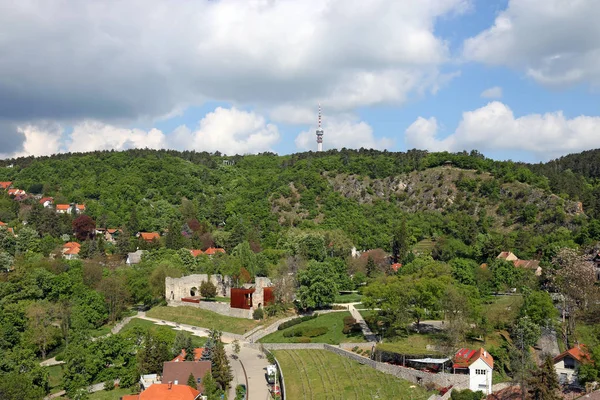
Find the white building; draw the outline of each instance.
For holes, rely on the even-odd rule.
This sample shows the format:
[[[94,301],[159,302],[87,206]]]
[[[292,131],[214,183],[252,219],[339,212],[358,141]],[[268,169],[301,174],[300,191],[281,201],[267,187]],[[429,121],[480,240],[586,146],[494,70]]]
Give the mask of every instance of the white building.
[[[578,346],[570,349],[555,357],[553,361],[555,369],[559,379],[559,384],[568,384],[577,383],[577,377],[576,372],[580,365],[591,362],[588,350],[584,345],[578,345]]]
[[[492,391],[493,357],[483,348],[476,350],[462,348],[456,353],[453,367],[456,373],[464,373],[469,375],[469,389],[473,391],[481,391],[488,396]]]

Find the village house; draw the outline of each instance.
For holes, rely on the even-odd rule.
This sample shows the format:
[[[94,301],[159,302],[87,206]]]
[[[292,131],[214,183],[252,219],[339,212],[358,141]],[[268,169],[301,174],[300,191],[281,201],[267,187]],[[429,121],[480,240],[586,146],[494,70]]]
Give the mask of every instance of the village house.
[[[122,234],[122,229],[108,228],[96,228],[96,236],[101,235],[102,235],[105,241],[115,244],[116,243],[116,239],[121,232]]]
[[[160,238],[160,234],[156,232],[140,232],[136,235],[139,239],[140,238],[146,242],[150,243],[156,240],[157,242]]]
[[[492,377],[494,361],[492,356],[484,349],[474,350],[465,348],[461,348],[455,355],[453,367],[455,373],[463,373],[469,375],[469,389],[473,391],[481,391],[487,395],[492,394]]]
[[[14,235],[14,231],[13,228],[9,227],[7,227],[7,224],[1,221],[0,222],[0,227],[2,227],[8,230],[8,232],[9,232],[13,235]]]
[[[140,394],[134,395],[126,395],[119,398],[122,400],[196,400],[200,398],[200,394],[201,392],[184,384],[175,384],[171,382],[167,383],[157,383],[152,385]]]
[[[559,379],[559,383],[563,385],[568,384],[577,384],[577,377],[576,372],[580,365],[592,362],[591,360],[589,352],[585,345],[579,345],[560,354],[553,359],[555,369]]]
[[[520,260],[516,255],[511,252],[503,251],[495,258],[506,260],[504,261],[512,262],[514,266],[518,268],[527,269],[533,271],[536,276],[541,276],[543,271],[539,264],[539,260]]]
[[[391,270],[395,273],[399,271],[398,270],[402,267],[402,264],[400,263],[394,263],[390,265]]]
[[[39,200],[39,204],[40,204],[45,208],[49,208],[53,205],[53,201],[54,201],[52,197],[44,197]]]
[[[195,381],[198,388],[202,393],[203,389],[203,382],[205,375],[211,371],[211,361],[172,361],[170,362],[164,362],[163,367],[162,382],[171,382],[175,385],[186,385],[191,373],[194,377]]]
[[[224,249],[222,248],[218,248],[210,247],[204,251],[204,255],[205,254],[209,256],[212,256],[218,253],[226,253]]]
[[[70,260],[79,258],[78,254],[79,254],[81,246],[79,243],[75,242],[68,242],[63,245],[62,250],[62,254],[65,259]]]
[[[72,203],[74,204],[57,204],[56,207],[56,212],[62,214],[72,214],[74,209],[76,214],[80,214],[86,210],[86,206],[83,204],[76,204]]]
[[[201,358],[204,351],[204,348],[195,348],[194,351],[194,360],[192,361],[200,361]],[[185,358],[187,354],[185,349],[182,349],[181,353],[174,358],[171,362],[181,362],[185,361]]]
[[[201,250],[193,249],[191,251],[190,249],[190,254],[194,257],[198,257],[198,256],[203,254],[205,253]]]
[[[10,188],[12,184],[12,182],[8,182],[6,181],[4,182],[0,182],[0,189],[5,190],[6,190]]]
[[[13,197],[22,196],[26,195],[26,191],[21,189],[15,188],[11,188],[9,189],[8,190],[8,195]]]

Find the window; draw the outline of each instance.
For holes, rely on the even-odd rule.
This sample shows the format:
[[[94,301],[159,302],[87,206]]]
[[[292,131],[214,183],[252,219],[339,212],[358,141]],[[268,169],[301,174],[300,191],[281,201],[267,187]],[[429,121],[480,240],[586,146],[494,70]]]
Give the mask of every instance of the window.
[[[200,384],[202,379],[201,378],[197,378],[197,380],[196,380],[198,384]]]
[[[486,370],[478,369],[475,370],[476,375],[486,375]]]
[[[478,387],[479,389],[483,389],[485,390],[487,388],[485,384],[479,384]]]
[[[564,360],[564,368],[569,369],[575,369],[575,361],[574,359],[569,357],[565,357]]]

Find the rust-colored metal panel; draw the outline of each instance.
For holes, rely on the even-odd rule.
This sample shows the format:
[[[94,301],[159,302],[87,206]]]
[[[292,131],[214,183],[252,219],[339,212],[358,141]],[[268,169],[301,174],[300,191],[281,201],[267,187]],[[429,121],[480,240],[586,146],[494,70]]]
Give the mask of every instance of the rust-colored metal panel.
[[[256,289],[247,289],[231,288],[230,306],[233,308],[246,309],[252,309],[252,295]]]
[[[274,295],[273,292],[273,287],[265,287],[264,290],[264,305],[266,306],[274,303],[275,301]]]

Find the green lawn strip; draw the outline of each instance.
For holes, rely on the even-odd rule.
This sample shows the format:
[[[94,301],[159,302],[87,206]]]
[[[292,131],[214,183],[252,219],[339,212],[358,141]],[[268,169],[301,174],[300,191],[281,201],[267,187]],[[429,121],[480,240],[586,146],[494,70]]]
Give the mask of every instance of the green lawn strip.
[[[412,355],[423,354],[435,354],[436,351],[427,349],[427,345],[435,345],[437,340],[436,336],[431,334],[412,334],[405,338],[398,338],[378,344],[376,349],[403,354],[408,354]]]
[[[310,386],[310,382],[306,371],[304,368],[300,368],[301,363],[298,360],[293,351],[283,352],[283,353],[287,358],[288,365],[297,371],[293,376],[299,378],[302,389],[301,392],[304,399],[307,399],[308,393]],[[298,385],[292,385],[292,390],[291,388],[293,394],[297,393],[299,388]],[[290,397],[295,399],[295,395]]]
[[[307,396],[310,399],[314,398],[313,397],[313,390],[314,386],[311,381],[308,368],[305,362],[304,361],[304,357],[299,355],[296,351],[297,350],[292,350],[292,358],[293,356],[295,362],[302,367],[302,371],[303,371],[306,378],[307,385],[306,385],[308,389]]]
[[[283,336],[284,332],[296,329],[323,327],[328,327],[328,332],[323,335],[317,337],[311,338],[311,342],[316,343],[338,344],[343,343],[356,343],[365,342],[362,333],[357,333],[346,335],[342,331],[344,325],[343,318],[351,314],[348,312],[333,312],[320,315],[316,318],[299,324],[286,329],[277,331],[260,339],[261,343],[293,343],[297,342],[297,338]]]
[[[178,331],[174,328],[169,326],[162,325],[158,325],[152,321],[144,320],[137,318],[132,318],[129,323],[125,325],[121,331],[121,333],[127,333],[137,328],[149,331],[160,336],[165,337],[170,341],[174,341],[176,335]],[[192,335],[192,345],[195,347],[202,347],[206,344],[207,338],[203,337]]]
[[[49,375],[48,379],[49,381],[50,393],[54,393],[58,392],[62,390],[61,384],[63,375],[63,365],[53,365],[55,366],[45,367]]]
[[[325,371],[330,385],[334,387],[334,391],[333,396],[335,400],[336,398],[335,394],[338,393],[341,395],[344,389],[340,386],[340,382],[336,376],[335,369],[326,367],[327,364],[322,352],[317,351],[312,353],[316,358]]]
[[[243,334],[251,330],[262,323],[258,321],[248,319],[229,317],[199,308],[182,306],[180,307],[172,307],[160,306],[149,310],[146,314],[148,317],[185,324],[211,329],[216,329],[221,331],[239,334]]]
[[[335,400],[335,388],[333,388],[333,383],[330,378],[328,368],[326,368],[321,359],[317,358],[315,352],[309,351],[311,352],[307,352],[309,356],[311,363],[324,371],[324,374],[317,374],[321,378],[321,382],[323,387],[324,395],[326,399],[329,399],[330,395],[334,397]],[[330,393],[330,390],[333,390],[333,393]],[[325,377],[327,378],[327,382],[325,381]]]
[[[345,375],[347,378],[346,382],[352,381],[352,376],[351,378],[350,372],[352,369],[352,362],[348,359],[344,357],[342,357],[342,361],[341,365],[342,371],[342,375]],[[360,397],[358,391],[359,387],[363,397],[365,397],[364,386],[360,385],[352,385],[351,388],[353,390],[355,397],[355,399],[360,399]],[[345,392],[348,387],[344,387],[344,392]]]
[[[88,400],[111,400],[118,399],[122,396],[138,393],[134,391],[130,388],[118,388],[108,391],[101,391],[89,394]]]
[[[363,296],[357,293],[349,293],[347,294],[341,294],[336,296],[334,302],[335,303],[353,303],[360,302]]]

